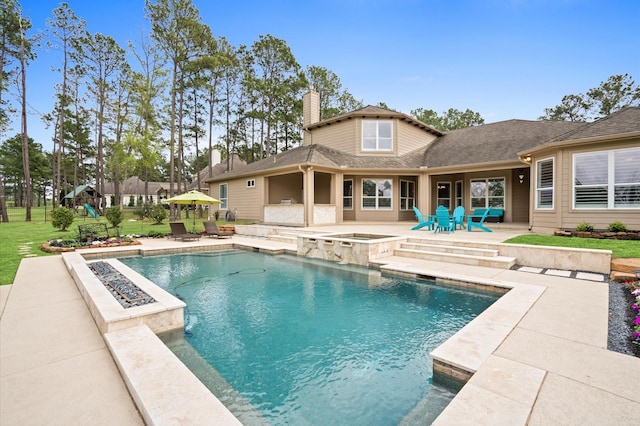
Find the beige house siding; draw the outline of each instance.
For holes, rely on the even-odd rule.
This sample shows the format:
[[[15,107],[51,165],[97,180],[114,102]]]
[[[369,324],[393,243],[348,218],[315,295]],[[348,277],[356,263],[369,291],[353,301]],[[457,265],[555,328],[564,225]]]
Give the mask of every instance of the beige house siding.
[[[350,120],[343,122],[321,127],[313,130],[311,141],[312,144],[322,145],[351,154],[356,154],[359,149],[359,145],[357,142],[357,135],[360,131],[356,131],[358,120]]]
[[[537,153],[532,160],[532,179],[535,179],[536,165],[537,160],[553,157],[556,159],[555,170],[555,210],[549,211],[535,210],[535,204],[532,204],[532,219],[533,230],[539,232],[552,232],[556,229],[574,229],[578,225],[585,222],[597,229],[606,229],[611,222],[620,221],[626,225],[628,229],[640,230],[640,211],[636,209],[573,209],[573,154],[580,153],[604,151],[636,147],[640,147],[640,139],[621,142],[612,142],[597,144],[588,144],[560,149],[553,152],[548,150]],[[532,203],[535,203],[535,184],[531,186],[532,197]]]
[[[314,200],[315,204],[332,204],[331,199],[331,175],[326,173],[315,173],[314,180]]]
[[[529,197],[530,177],[529,169],[526,167],[519,169],[513,169],[511,175],[511,182],[514,182],[511,186],[510,196],[512,209],[511,210],[511,220],[514,222],[525,223],[529,223],[529,213],[530,201]],[[518,175],[521,170],[524,175],[524,179],[522,183],[520,183]]]
[[[302,173],[294,173],[290,174],[267,177],[269,184],[268,204],[281,204],[282,200],[292,200],[293,203],[299,204],[304,202],[302,193],[303,181],[303,177]]]
[[[246,178],[237,179],[228,181],[228,209],[232,211],[237,211],[237,218],[244,220],[253,220],[262,221],[263,216],[264,194],[264,177],[255,177],[256,186],[252,188],[247,188],[246,183]],[[219,196],[219,183],[214,183],[209,189]]]
[[[398,155],[403,155],[428,145],[436,138],[436,136],[428,133],[414,126],[411,126],[399,120],[394,120],[394,126],[397,130],[395,134],[394,144],[397,145],[396,151]],[[397,143],[397,141],[402,141],[402,143]]]

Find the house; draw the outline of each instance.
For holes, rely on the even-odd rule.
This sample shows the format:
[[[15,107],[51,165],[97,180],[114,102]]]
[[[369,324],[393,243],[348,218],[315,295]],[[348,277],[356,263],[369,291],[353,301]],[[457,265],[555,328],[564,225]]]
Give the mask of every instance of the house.
[[[602,228],[614,220],[620,220],[630,228],[640,229],[640,178],[636,168],[618,175],[626,164],[640,164],[640,108],[628,107],[594,123],[512,120],[445,132],[441,132],[405,114],[371,106],[326,120],[319,121],[319,95],[311,89],[303,97],[303,145],[207,180],[210,195],[222,200],[221,209],[233,209],[241,219],[249,219],[268,224],[303,226],[361,221],[397,222],[416,220],[412,207],[417,206],[424,214],[433,213],[438,205],[444,205],[451,211],[458,205],[464,206],[467,214],[478,208],[496,207],[504,209],[504,221],[526,224],[536,232],[551,232],[558,228],[573,228],[584,220]],[[606,170],[595,180],[589,178],[574,185],[574,176],[583,180],[583,170],[591,169],[595,163]]]
[[[138,205],[138,200],[144,199],[145,193],[145,182],[137,176],[133,176],[128,178],[120,184],[121,207],[134,206]],[[148,182],[148,192],[151,202],[157,203],[169,197],[169,182]],[[111,207],[115,196],[115,188],[113,182],[106,182],[104,191],[106,207]]]

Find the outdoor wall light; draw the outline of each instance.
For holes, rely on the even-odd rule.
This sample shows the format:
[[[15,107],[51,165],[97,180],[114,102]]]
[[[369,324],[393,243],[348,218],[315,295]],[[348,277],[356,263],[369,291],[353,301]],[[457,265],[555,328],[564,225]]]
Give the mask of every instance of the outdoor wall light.
[[[519,169],[518,171],[518,175],[519,183],[523,184],[525,176],[523,169]]]

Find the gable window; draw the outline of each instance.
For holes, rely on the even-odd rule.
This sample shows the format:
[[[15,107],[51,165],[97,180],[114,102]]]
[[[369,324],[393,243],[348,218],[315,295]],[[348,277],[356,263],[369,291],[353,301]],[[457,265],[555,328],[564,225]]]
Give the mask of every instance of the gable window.
[[[450,210],[451,208],[451,182],[437,182],[437,206],[443,206]]]
[[[400,182],[400,210],[411,210],[415,204],[415,182],[402,180]]]
[[[371,210],[390,210],[392,207],[392,179],[362,179],[362,209]]]
[[[455,183],[455,187],[456,207],[464,205],[463,204],[463,181],[456,181]]]
[[[343,210],[353,210],[353,179],[343,180]]]
[[[492,207],[499,208],[504,208],[505,204],[505,178],[490,178],[488,179],[471,179],[471,209]]]
[[[536,162],[536,209],[553,209],[554,207],[553,203],[554,199],[554,159],[552,158],[541,160]]]
[[[392,122],[389,120],[363,120],[362,125],[362,151],[391,151],[393,148],[392,133]]]
[[[228,184],[224,183],[219,185],[219,201],[221,201],[221,204],[219,205],[219,209],[224,210],[228,208],[227,203],[228,205]]]
[[[640,148],[613,150],[573,155],[573,187],[574,209],[636,209],[640,208],[640,160]]]
[[[255,181],[255,179],[250,179],[246,181],[246,187],[249,188],[254,188],[256,184]]]

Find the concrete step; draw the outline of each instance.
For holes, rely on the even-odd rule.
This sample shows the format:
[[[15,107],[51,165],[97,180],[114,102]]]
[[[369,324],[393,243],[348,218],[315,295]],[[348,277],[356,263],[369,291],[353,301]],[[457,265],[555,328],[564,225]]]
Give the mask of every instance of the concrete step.
[[[276,234],[272,235],[268,235],[268,240],[282,242],[294,244],[297,244],[297,237],[295,236],[291,236]]]
[[[495,257],[499,255],[499,251],[496,249],[488,249],[464,246],[424,243],[402,243],[401,248],[407,249],[428,251],[433,252],[437,252],[457,254],[462,254],[485,257]]]
[[[483,249],[498,250],[499,248],[499,244],[490,242],[486,243],[475,241],[468,241],[460,240],[458,241],[446,240],[428,239],[416,238],[410,238],[406,241],[409,243],[427,244],[434,245],[440,245],[460,247],[470,247]]]
[[[394,255],[397,256],[421,259],[433,261],[437,261],[476,266],[483,266],[504,269],[508,269],[515,265],[516,258],[512,257],[500,256],[489,257],[464,254],[447,253],[436,251],[418,250],[401,248],[394,251]]]

